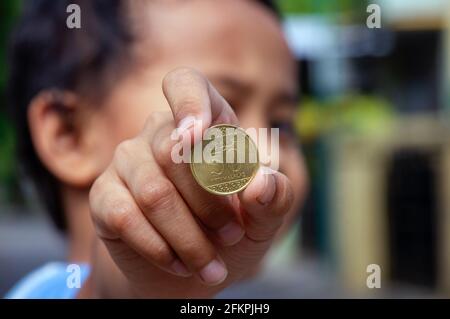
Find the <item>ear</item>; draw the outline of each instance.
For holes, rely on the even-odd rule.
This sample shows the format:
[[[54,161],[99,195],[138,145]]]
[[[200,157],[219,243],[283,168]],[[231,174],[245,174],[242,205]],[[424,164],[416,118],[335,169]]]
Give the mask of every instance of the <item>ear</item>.
[[[32,141],[38,156],[46,168],[61,182],[68,185],[78,187],[88,187],[99,173],[100,166],[93,153],[92,155],[92,147],[88,144],[85,129],[83,125],[83,107],[80,100],[77,95],[66,91],[43,91],[33,98],[28,109],[28,120]]]

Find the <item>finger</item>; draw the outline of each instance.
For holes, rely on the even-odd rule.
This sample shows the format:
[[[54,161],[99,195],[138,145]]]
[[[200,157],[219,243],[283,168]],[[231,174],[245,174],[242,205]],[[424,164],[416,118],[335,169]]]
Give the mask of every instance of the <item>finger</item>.
[[[294,197],[292,188],[289,181],[285,175],[262,166],[258,171],[255,177],[245,190],[239,194],[240,206],[242,210],[242,216],[247,238],[259,242],[271,240],[277,232],[283,221],[285,214],[289,211],[293,204]]]
[[[91,212],[99,237],[108,242],[117,241],[123,241],[133,250],[148,261],[161,269],[178,276],[187,277],[192,274],[177,257],[166,242],[147,221],[143,215],[128,191],[118,177],[113,177],[113,174],[108,174],[94,184],[90,193]]]
[[[117,149],[127,148],[118,152],[118,156],[125,156],[115,161],[115,166],[119,176],[125,183],[136,203],[146,218],[171,247],[187,267],[201,278],[203,282],[209,285],[218,285],[227,277],[227,271],[215,248],[205,234],[175,187],[163,173],[153,158],[151,152],[145,152],[145,144],[141,145],[137,140],[125,144]],[[134,154],[133,158],[124,154]]]
[[[229,198],[216,196],[204,190],[194,179],[188,165],[174,163],[171,152],[176,142],[169,137],[172,127],[167,126],[157,132],[151,146],[155,158],[159,165],[177,189],[191,210],[217,239],[221,243],[226,246],[231,246],[238,242],[244,235],[244,230],[240,224],[236,219],[236,211],[230,203]]]
[[[203,75],[192,69],[186,68],[178,68],[168,73],[163,80],[163,92],[171,108],[177,128],[181,131],[191,128],[197,122],[201,122],[202,131],[215,123],[239,124],[237,118],[231,107]]]

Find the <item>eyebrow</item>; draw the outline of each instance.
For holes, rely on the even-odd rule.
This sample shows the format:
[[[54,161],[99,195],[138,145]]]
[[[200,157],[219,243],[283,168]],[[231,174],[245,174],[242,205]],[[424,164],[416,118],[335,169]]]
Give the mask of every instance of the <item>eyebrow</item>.
[[[223,85],[227,87],[237,91],[242,94],[247,94],[251,92],[253,87],[249,84],[243,81],[234,77],[226,76],[211,76],[210,79],[212,83]]]
[[[223,85],[236,91],[243,95],[249,94],[253,89],[251,85],[237,78],[229,76],[222,76],[224,75],[216,76],[215,75],[209,77],[214,84],[218,84]],[[272,100],[278,103],[298,104],[300,97],[298,90],[292,91],[288,89],[282,89]]]

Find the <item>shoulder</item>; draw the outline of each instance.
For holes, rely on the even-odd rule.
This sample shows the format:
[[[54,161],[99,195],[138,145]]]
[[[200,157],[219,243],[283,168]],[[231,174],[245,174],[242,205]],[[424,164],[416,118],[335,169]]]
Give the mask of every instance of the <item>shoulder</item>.
[[[59,298],[66,299],[75,298],[81,287],[89,274],[89,266],[86,264],[71,264],[60,262],[53,262],[44,265],[28,274],[17,283],[8,293],[5,297],[9,299],[24,299]]]

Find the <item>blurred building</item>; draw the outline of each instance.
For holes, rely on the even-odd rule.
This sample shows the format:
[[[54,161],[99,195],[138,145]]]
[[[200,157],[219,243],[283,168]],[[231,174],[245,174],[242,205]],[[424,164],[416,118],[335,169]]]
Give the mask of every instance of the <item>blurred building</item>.
[[[285,27],[291,46],[299,59],[303,100],[300,106],[297,123],[312,179],[312,189],[301,223],[300,237],[303,255],[324,260],[337,275],[343,285],[354,293],[371,294],[366,284],[368,264],[379,264],[382,271],[382,294],[400,290],[408,295],[408,287],[431,293],[450,293],[449,281],[450,275],[449,144],[450,133],[448,123],[450,46],[450,2],[441,0],[425,1],[356,1],[338,1],[328,5],[321,1],[316,5],[295,7],[292,1],[287,1],[290,12]],[[371,3],[378,4],[381,10],[381,29],[369,29],[365,20],[371,14],[364,9]]]

